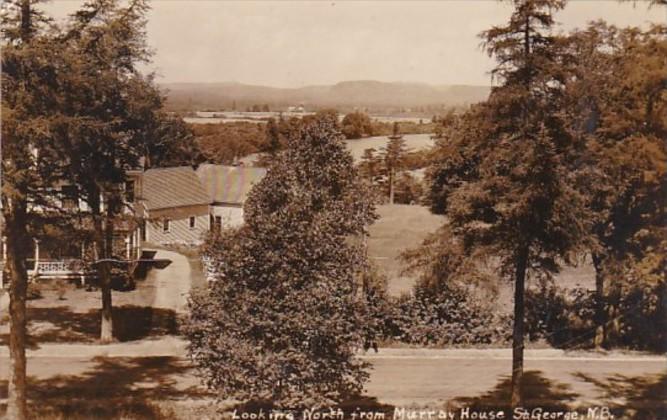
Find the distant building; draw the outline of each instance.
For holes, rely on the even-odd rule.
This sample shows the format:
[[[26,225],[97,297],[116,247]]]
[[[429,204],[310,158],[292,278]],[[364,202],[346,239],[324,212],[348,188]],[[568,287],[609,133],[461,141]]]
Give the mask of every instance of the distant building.
[[[207,193],[210,202],[211,226],[218,229],[224,226],[237,226],[243,224],[243,206],[252,187],[266,175],[266,169],[257,167],[231,166],[207,164],[201,164],[196,171],[198,177]]]
[[[210,230],[209,205],[210,199],[208,194],[200,182],[194,170],[190,166],[150,169],[142,174],[138,200],[143,210],[142,216],[145,220],[141,233],[142,241],[158,244],[198,244],[202,242],[206,233]]]
[[[300,106],[290,106],[287,108],[287,112],[294,113],[303,113],[307,111],[303,105],[298,105]]]

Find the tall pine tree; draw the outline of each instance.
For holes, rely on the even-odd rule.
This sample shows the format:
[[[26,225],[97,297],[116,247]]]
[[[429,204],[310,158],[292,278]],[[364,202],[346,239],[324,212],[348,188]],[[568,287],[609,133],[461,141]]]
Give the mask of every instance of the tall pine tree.
[[[552,13],[564,7],[563,0],[514,0],[514,10],[507,25],[491,28],[482,35],[486,49],[499,62],[492,75],[500,82],[492,91],[488,101],[474,110],[479,125],[465,154],[450,167],[460,169],[463,181],[448,186],[445,210],[450,219],[451,232],[459,238],[469,254],[495,256],[500,262],[501,273],[514,282],[514,310],[511,406],[516,407],[523,404],[522,391],[524,336],[524,292],[527,275],[547,277],[558,271],[561,262],[568,262],[589,244],[590,217],[585,196],[579,189],[570,163],[581,154],[583,147],[569,131],[567,122],[559,111],[563,100],[565,78],[559,58],[560,42],[549,33],[554,23]]]

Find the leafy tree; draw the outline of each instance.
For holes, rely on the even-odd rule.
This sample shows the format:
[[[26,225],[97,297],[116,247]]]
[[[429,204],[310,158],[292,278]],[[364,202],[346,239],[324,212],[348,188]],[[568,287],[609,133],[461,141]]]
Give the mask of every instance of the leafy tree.
[[[190,343],[190,355],[204,376],[205,383],[223,398],[269,401],[280,407],[294,408],[306,405],[321,405],[335,402],[360,391],[367,377],[366,363],[354,357],[354,350],[364,342],[367,321],[359,294],[359,279],[366,263],[363,241],[356,239],[367,234],[366,227],[375,217],[371,201],[353,166],[352,159],[342,142],[335,115],[326,114],[306,120],[288,140],[287,149],[276,158],[265,177],[252,190],[245,207],[245,226],[210,238],[205,251],[214,261],[217,280],[202,294],[194,297],[191,303],[191,315],[186,330]]]
[[[231,123],[209,124],[194,124],[190,126],[194,133],[197,145],[206,160],[210,162],[222,164],[231,164],[248,155],[264,151],[267,141],[266,133],[262,125],[246,122],[229,122]]]
[[[622,322],[618,308],[622,296],[639,287],[660,288],[664,281],[664,260],[657,256],[664,253],[664,204],[654,198],[665,195],[665,163],[667,155],[664,140],[667,135],[667,66],[662,58],[667,52],[667,29],[663,26],[655,26],[645,32],[635,28],[620,29],[598,21],[582,31],[577,31],[569,37],[570,56],[577,58],[572,61],[573,82],[569,84],[569,100],[567,110],[577,132],[588,149],[587,159],[580,162],[587,179],[588,192],[593,199],[590,207],[596,216],[593,229],[598,245],[590,250],[596,271],[597,327],[595,344],[599,346],[612,344],[614,334],[619,336]]]
[[[354,112],[352,113],[346,114],[342,121],[342,129],[343,133],[347,139],[358,139],[363,137],[373,135],[373,129],[371,121],[367,114],[360,112]]]

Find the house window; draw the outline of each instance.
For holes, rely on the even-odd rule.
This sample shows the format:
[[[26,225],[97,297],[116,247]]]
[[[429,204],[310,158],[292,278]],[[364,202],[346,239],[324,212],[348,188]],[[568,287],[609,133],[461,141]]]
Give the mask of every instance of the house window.
[[[134,202],[135,196],[135,184],[134,180],[130,180],[125,182],[125,190],[126,200],[131,203]]]
[[[194,216],[190,216],[189,219],[189,225],[190,229],[194,229],[196,226],[196,217]]]
[[[166,218],[168,219],[164,219],[163,224],[163,233],[169,233],[170,231],[170,219]]]
[[[221,230],[222,226],[222,217],[220,216],[215,216],[215,224],[214,226],[217,231]]]

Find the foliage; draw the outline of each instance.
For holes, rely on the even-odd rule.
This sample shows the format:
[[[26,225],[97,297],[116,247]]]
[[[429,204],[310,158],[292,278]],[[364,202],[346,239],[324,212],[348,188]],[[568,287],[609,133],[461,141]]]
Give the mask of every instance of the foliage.
[[[231,164],[248,155],[258,153],[268,153],[270,157],[262,161],[262,165],[268,165],[273,155],[285,148],[288,138],[297,128],[301,123],[300,119],[294,117],[289,119],[280,118],[279,120],[271,119],[265,124],[260,124],[249,122],[230,122],[214,124],[191,124],[190,128],[193,132],[198,149],[202,152],[203,158],[209,162],[221,164]]]
[[[555,285],[548,283],[536,289],[527,289],[526,294],[526,332],[529,340],[534,341],[541,339],[546,340],[550,345],[560,348],[567,348],[588,347],[592,342],[594,330],[595,301],[593,294],[584,289],[562,289]]]
[[[229,122],[231,123],[213,124],[192,124],[190,127],[195,135],[197,144],[207,161],[220,164],[230,164],[247,155],[260,152],[263,148],[266,141],[266,135],[264,131],[263,125],[254,123],[244,122]]]
[[[347,113],[341,122],[343,135],[344,134],[347,139],[360,139],[360,138],[373,135],[373,129],[371,121],[367,114],[360,112]]]
[[[598,245],[590,249],[596,269],[598,311],[596,319],[599,326],[597,344],[612,345],[611,330],[623,329],[623,320],[610,325],[606,320],[620,303],[609,300],[614,295],[621,298],[616,289],[630,290],[634,287],[652,287],[665,278],[664,235],[664,201],[655,199],[666,194],[667,151],[664,139],[667,135],[667,64],[659,58],[667,54],[667,27],[654,26],[645,31],[635,28],[620,29],[602,22],[593,22],[584,30],[574,32],[566,41],[567,53],[572,57],[570,61],[572,80],[568,85],[568,100],[565,110],[573,123],[573,130],[587,147],[587,158],[578,162],[578,170],[586,177],[582,181],[592,199],[590,207],[594,215],[593,231]]]
[[[423,289],[416,291],[415,295],[406,295],[392,301],[388,318],[385,324],[385,337],[411,345],[442,347],[449,346],[505,345],[510,341],[511,333],[511,321],[508,317],[496,314],[486,308],[481,307],[469,293],[461,289],[451,289],[437,293]]]
[[[437,124],[429,121],[427,122],[401,121],[400,126],[402,134],[431,134],[435,133],[438,126]],[[387,136],[393,133],[394,124],[391,122],[373,119],[371,122],[373,136]]]
[[[422,198],[424,194],[422,183],[417,178],[406,171],[399,173],[395,183],[395,195],[394,202],[401,204],[419,204],[422,202]]]
[[[291,408],[335,402],[360,391],[367,376],[365,363],[354,357],[355,349],[363,344],[368,321],[359,292],[359,277],[366,265],[363,244],[357,238],[366,236],[366,226],[376,218],[367,192],[360,182],[337,129],[337,116],[327,113],[308,119],[289,137],[287,149],[276,157],[267,174],[253,189],[244,208],[246,223],[241,228],[215,235],[208,241],[205,251],[216,270],[216,280],[206,292],[193,298],[187,334],[190,341],[190,355],[199,368],[207,385],[218,392],[220,397],[244,400],[267,400],[281,407]]]
[[[486,102],[474,107],[456,121],[454,126],[461,131],[453,136],[453,142],[439,143],[444,149],[436,171],[431,172],[438,185],[431,190],[432,207],[448,215],[452,233],[463,247],[464,255],[475,254],[479,257],[494,258],[503,277],[514,279],[514,306],[512,388],[512,406],[521,405],[521,385],[523,373],[524,323],[524,289],[526,274],[538,278],[548,278],[559,269],[559,264],[573,262],[577,255],[594,245],[591,233],[592,218],[586,194],[579,184],[581,174],[572,164],[584,156],[582,144],[570,129],[569,121],[561,111],[567,101],[565,85],[568,77],[563,65],[566,61],[561,39],[552,35],[553,13],[565,6],[565,0],[515,0],[513,12],[507,24],[491,28],[481,35],[486,51],[498,61],[492,73],[498,82]]]
[[[569,349],[594,346],[595,326],[595,319],[597,300],[595,293],[584,289],[564,289],[551,284],[545,284],[539,288],[527,290],[526,303],[527,334],[530,340],[544,339],[554,347]],[[627,290],[618,293],[617,312],[608,323],[617,323],[621,326],[608,339],[609,345],[637,350],[645,350],[661,352],[667,351],[667,324],[666,307],[667,297],[665,283],[649,287],[636,285]]]

